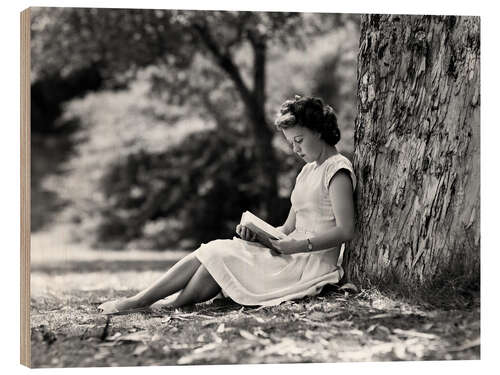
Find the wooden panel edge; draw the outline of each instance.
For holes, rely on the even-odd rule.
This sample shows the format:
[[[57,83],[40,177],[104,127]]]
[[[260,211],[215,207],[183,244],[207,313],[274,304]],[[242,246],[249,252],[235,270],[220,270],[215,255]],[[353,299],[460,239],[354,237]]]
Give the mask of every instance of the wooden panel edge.
[[[20,292],[21,296],[20,321],[20,364],[31,368],[30,311],[30,244],[31,224],[30,220],[31,204],[30,186],[31,182],[30,159],[31,150],[30,139],[31,132],[30,115],[31,104],[30,91],[31,84],[30,79],[31,62],[30,55],[30,25],[31,15],[30,8],[21,12],[20,33],[21,33],[20,54],[21,58],[20,75],[21,86],[20,111],[21,109],[20,117],[21,121],[20,128],[20,148],[21,152],[20,159],[20,207],[21,224],[20,243]]]

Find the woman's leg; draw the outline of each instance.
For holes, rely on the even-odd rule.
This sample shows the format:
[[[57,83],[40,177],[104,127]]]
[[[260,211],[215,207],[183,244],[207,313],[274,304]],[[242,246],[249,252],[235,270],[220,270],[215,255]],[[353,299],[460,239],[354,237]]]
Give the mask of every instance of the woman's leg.
[[[220,287],[203,265],[200,265],[196,272],[182,291],[174,301],[168,304],[170,306],[176,308],[182,306],[206,301],[214,297],[219,293],[221,289]]]
[[[193,252],[178,262],[166,272],[163,276],[147,288],[133,296],[124,300],[117,305],[117,310],[123,310],[148,306],[159,300],[164,298],[184,288],[199,268],[201,264]]]

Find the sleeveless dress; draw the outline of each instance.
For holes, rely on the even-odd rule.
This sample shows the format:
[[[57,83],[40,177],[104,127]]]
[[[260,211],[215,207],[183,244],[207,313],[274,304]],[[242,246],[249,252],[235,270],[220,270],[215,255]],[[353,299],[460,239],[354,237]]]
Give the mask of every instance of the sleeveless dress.
[[[202,245],[195,252],[196,257],[205,267],[221,288],[224,295],[242,305],[260,305],[267,306],[279,304],[284,301],[315,295],[321,292],[323,285],[338,283],[344,274],[342,267],[343,249],[344,245],[322,250],[288,255],[273,255],[270,249],[256,242],[250,242],[234,237],[233,239],[217,240]],[[297,178],[291,197],[292,208],[296,215],[296,229],[288,236],[298,239],[305,239],[335,226],[336,222],[328,192],[328,187],[333,177],[340,169],[348,170],[355,190],[356,180],[350,160],[340,154],[335,154],[320,165],[315,162],[305,164]]]

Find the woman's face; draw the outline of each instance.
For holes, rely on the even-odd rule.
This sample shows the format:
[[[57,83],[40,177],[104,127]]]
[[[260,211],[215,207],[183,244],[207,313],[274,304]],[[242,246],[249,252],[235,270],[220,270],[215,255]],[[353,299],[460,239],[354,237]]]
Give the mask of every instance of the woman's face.
[[[323,144],[324,143],[320,138],[320,134],[302,126],[297,125],[289,128],[281,129],[288,142],[292,145],[293,151],[299,155],[303,160],[309,163],[317,160],[322,150]]]

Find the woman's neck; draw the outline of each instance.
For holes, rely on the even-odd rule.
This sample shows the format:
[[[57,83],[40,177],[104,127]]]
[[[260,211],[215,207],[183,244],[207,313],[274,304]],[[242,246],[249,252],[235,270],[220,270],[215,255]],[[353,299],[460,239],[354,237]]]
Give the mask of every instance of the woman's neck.
[[[317,165],[321,165],[324,161],[333,156],[337,154],[338,154],[338,152],[335,146],[333,146],[325,145],[322,150],[319,154],[318,157],[315,161],[316,161]]]

